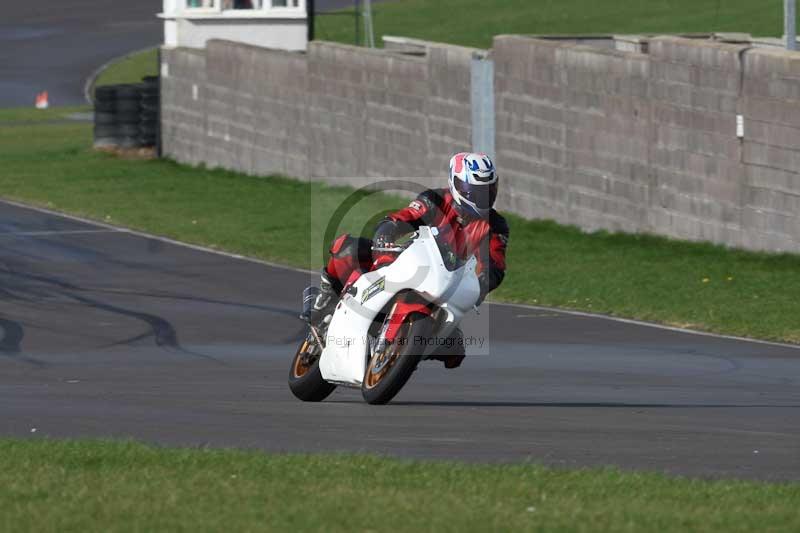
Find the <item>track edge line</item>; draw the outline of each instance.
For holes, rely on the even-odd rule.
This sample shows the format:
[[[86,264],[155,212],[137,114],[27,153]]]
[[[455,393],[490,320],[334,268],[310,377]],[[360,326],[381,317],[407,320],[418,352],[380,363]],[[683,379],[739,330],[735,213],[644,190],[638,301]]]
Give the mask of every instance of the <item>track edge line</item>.
[[[224,251],[185,242],[136,230],[122,226],[118,226],[54,210],[0,197],[0,202],[22,209],[26,209],[113,230],[163,242],[203,252],[276,268],[314,275],[319,271],[299,268]],[[527,304],[504,302],[489,302],[485,304],[500,306],[506,306],[541,311],[553,312],[568,315],[599,319],[701,336],[800,350],[800,344],[795,344],[695,330],[633,319],[567,309],[546,307]]]
[[[28,204],[14,200],[0,197],[0,202],[15,207],[34,211],[108,229],[118,233],[125,233],[182,247],[235,259],[277,268],[316,275],[319,271],[300,268],[242,255],[195,244],[185,242],[174,239],[137,230],[123,226],[115,225],[55,210]]]

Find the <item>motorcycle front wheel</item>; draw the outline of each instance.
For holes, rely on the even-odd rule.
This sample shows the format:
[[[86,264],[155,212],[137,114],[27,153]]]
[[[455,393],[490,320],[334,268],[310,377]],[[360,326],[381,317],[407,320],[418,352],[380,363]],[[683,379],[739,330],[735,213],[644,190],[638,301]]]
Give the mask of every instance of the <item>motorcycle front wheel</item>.
[[[385,404],[393,399],[407,382],[416,368],[422,357],[423,348],[414,342],[415,338],[426,337],[431,325],[431,317],[416,313],[409,316],[401,326],[394,342],[385,346],[380,352],[373,354],[367,367],[361,389],[363,398],[367,403],[377,405]]]
[[[321,402],[335,390],[336,386],[325,381],[322,376],[319,367],[319,358],[321,354],[321,348],[312,337],[304,340],[300,345],[290,367],[288,381],[289,387],[294,396],[303,401],[310,402]]]

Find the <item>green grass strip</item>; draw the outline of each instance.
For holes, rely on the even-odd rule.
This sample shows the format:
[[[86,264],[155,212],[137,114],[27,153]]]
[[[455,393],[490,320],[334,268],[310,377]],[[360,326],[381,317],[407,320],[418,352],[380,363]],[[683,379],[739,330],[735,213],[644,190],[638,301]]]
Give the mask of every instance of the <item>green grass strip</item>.
[[[194,168],[167,161],[126,160],[90,150],[91,125],[77,124],[27,124],[0,128],[0,192],[2,196],[182,240],[299,267],[318,269],[323,262],[328,218],[354,191],[277,177],[256,178],[225,171]],[[656,237],[601,233],[587,234],[574,228],[509,216],[511,231],[506,282],[492,295],[494,299],[603,313],[716,332],[800,343],[800,256],[733,251],[713,245],[673,241]],[[328,237],[340,232],[369,233],[377,216],[405,204],[403,199],[381,195],[364,197],[337,228],[328,229]],[[0,111],[1,122],[9,111]]]
[[[380,37],[384,34],[417,38],[483,48],[489,48],[495,34],[611,34],[745,32],[757,36],[780,36],[783,32],[783,4],[781,0],[725,0],[663,0],[646,2],[641,0],[615,0],[611,2],[592,2],[585,0],[440,0],[404,0],[373,4],[373,13],[376,43],[380,45]],[[320,15],[317,19],[317,39],[354,43],[355,27],[351,17]]]
[[[87,106],[73,106],[53,107],[46,109],[36,109],[33,104],[29,107],[9,108],[0,109],[0,126],[19,126],[34,123],[57,122],[62,122],[69,121],[71,115],[78,113],[87,113],[91,112],[91,108]],[[0,147],[0,153],[5,150]]]
[[[151,49],[131,54],[119,60],[112,63],[105,69],[100,74],[95,82],[95,86],[126,83],[137,83],[141,81],[144,76],[154,76],[158,74],[158,53],[157,49]]]
[[[531,465],[470,465],[440,462],[417,462],[356,455],[270,455],[257,452],[201,449],[167,449],[129,442],[0,440],[0,530],[21,532],[102,531],[477,531],[634,531],[685,532],[800,531],[800,485],[691,480],[648,473],[624,473],[616,469],[560,470]]]

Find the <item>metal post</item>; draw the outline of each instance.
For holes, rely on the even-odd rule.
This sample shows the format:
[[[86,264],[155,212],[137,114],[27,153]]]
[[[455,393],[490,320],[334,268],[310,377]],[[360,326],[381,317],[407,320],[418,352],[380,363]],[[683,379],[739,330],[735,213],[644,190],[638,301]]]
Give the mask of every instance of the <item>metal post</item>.
[[[354,44],[357,46],[361,46],[360,31],[360,19],[361,11],[360,0],[355,0],[354,8],[355,12],[354,16],[355,24],[355,40]]]
[[[485,53],[477,52],[473,54],[471,65],[471,105],[472,127],[472,152],[487,153],[490,157],[495,158],[495,113],[494,90],[494,63],[492,59],[487,57]]]
[[[372,13],[371,0],[364,0],[364,13],[365,35],[365,45],[371,48],[375,48],[374,32],[372,18]]]
[[[793,51],[797,49],[796,22],[796,0],[784,0],[784,33],[786,41],[786,49]]]
[[[156,137],[156,154],[158,158],[163,158],[162,125],[163,127],[162,119],[162,111],[161,113],[163,96],[162,89],[162,74],[163,70],[162,67],[163,61],[162,52],[162,48],[160,45],[157,49],[158,72],[157,77],[158,97],[158,101]]]
[[[315,36],[315,0],[306,0],[307,20],[307,40],[309,43],[314,40]]]

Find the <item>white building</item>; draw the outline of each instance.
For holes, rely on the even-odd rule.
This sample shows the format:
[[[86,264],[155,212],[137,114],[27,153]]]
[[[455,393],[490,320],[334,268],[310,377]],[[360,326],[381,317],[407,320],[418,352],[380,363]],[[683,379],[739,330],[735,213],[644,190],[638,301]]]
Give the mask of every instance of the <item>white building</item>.
[[[157,15],[164,20],[165,46],[178,47],[204,48],[208,39],[225,39],[264,47],[294,51],[306,50],[308,33],[306,0],[163,0],[163,13]]]

